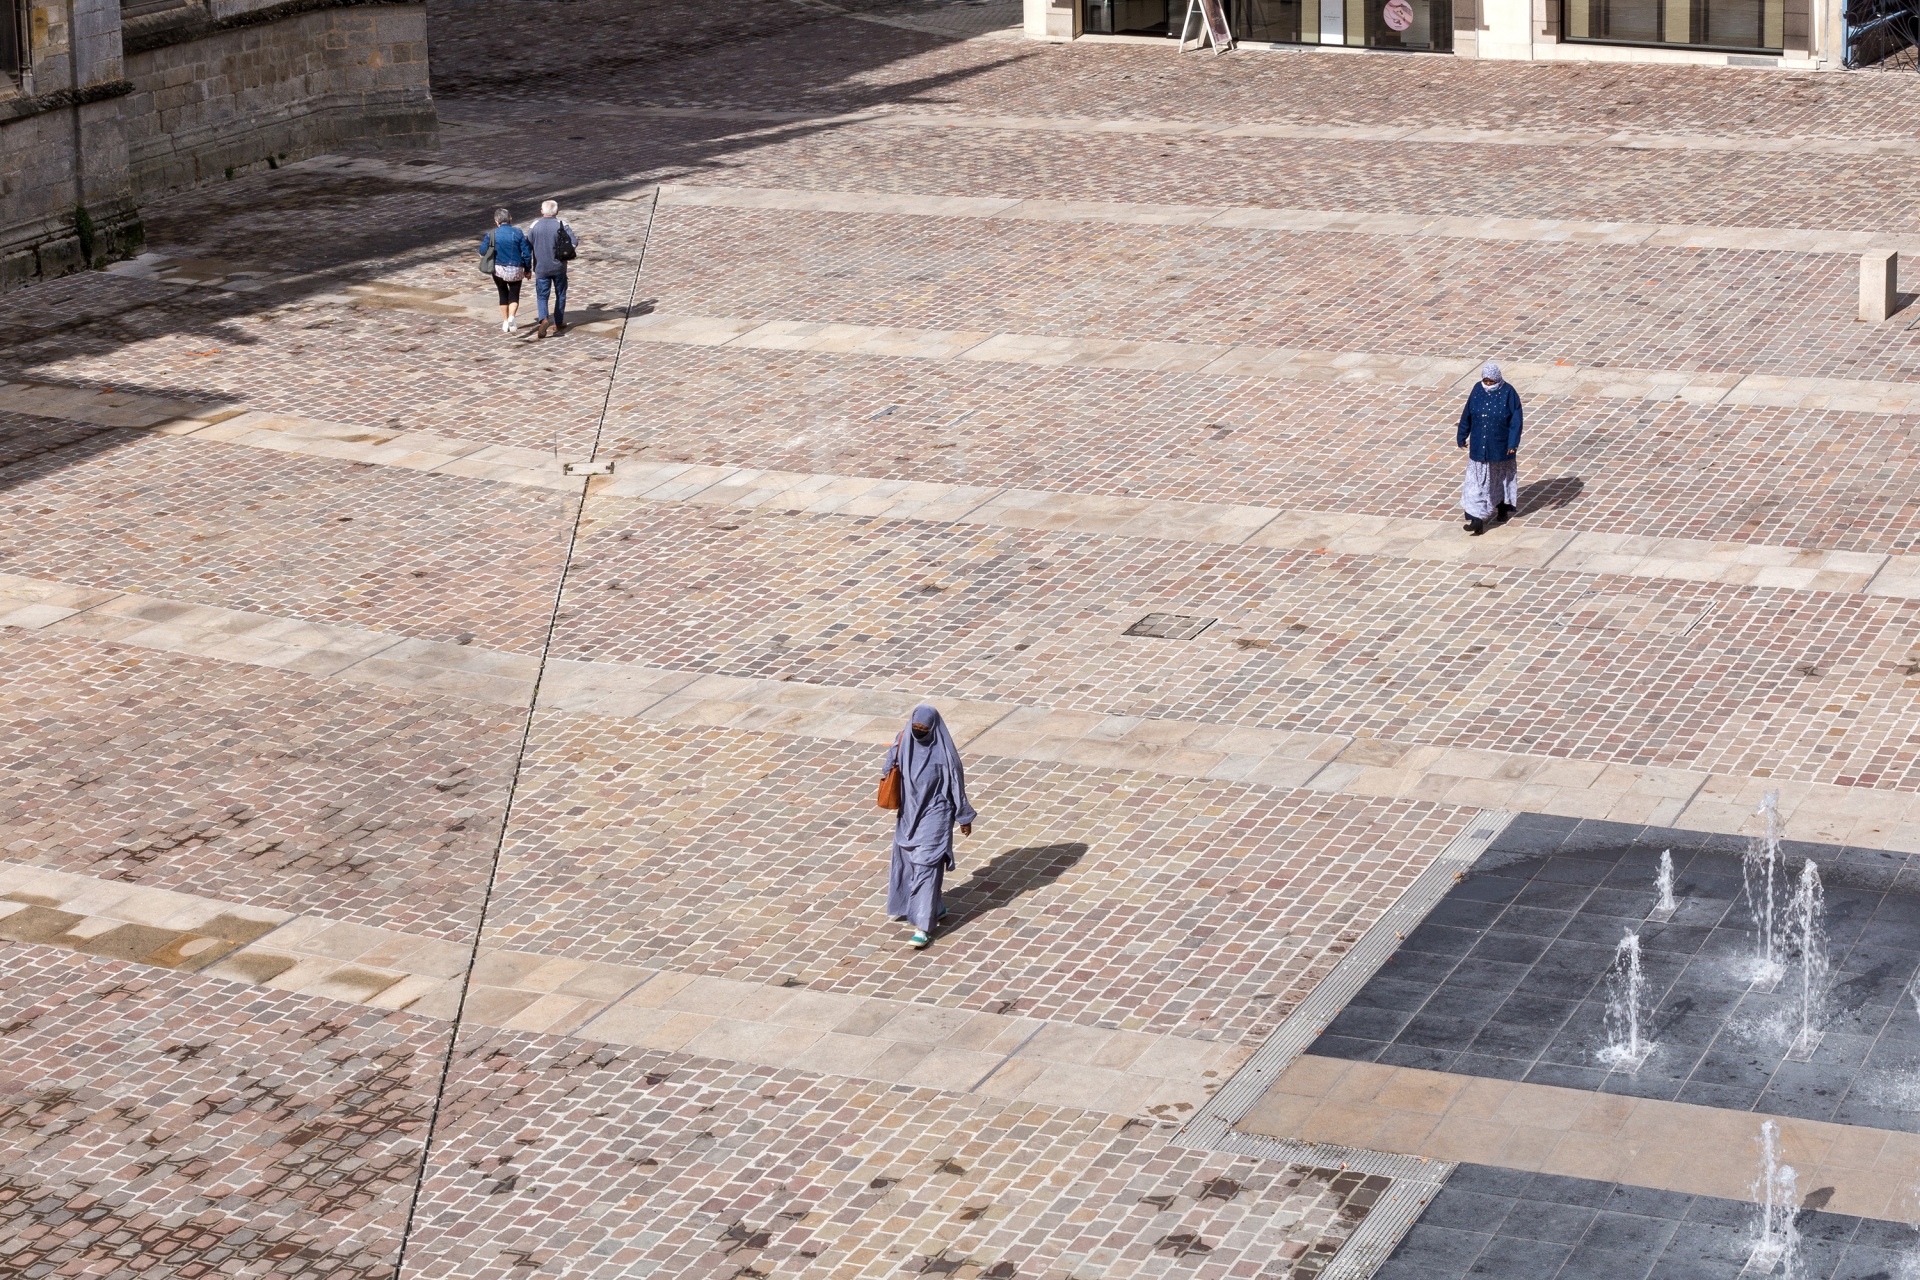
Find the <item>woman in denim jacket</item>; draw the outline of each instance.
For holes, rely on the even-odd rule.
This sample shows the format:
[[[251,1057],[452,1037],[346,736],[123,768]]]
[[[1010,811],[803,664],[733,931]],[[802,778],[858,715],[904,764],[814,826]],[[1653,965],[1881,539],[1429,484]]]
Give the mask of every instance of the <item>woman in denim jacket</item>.
[[[494,209],[495,228],[484,237],[478,251],[483,259],[491,247],[495,255],[493,272],[502,318],[502,333],[512,334],[517,330],[517,311],[523,282],[533,266],[532,247],[526,236],[511,224],[509,211],[503,207]]]

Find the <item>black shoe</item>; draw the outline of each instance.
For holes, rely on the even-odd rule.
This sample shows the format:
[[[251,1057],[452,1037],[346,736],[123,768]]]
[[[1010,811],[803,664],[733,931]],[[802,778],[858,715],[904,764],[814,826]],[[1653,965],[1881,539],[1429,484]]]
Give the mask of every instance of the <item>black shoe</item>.
[[[1503,524],[1515,514],[1516,509],[1512,504],[1503,504],[1498,505],[1495,515],[1496,522]]]
[[[1464,530],[1472,536],[1482,536],[1485,531],[1485,520],[1476,518],[1468,520]]]

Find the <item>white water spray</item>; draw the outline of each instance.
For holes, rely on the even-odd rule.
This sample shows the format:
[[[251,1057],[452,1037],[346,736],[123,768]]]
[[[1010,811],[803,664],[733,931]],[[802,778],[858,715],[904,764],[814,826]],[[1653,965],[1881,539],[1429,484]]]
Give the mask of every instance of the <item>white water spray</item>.
[[[1628,931],[1617,944],[1615,960],[1608,973],[1609,994],[1606,1010],[1608,1043],[1599,1053],[1600,1060],[1615,1069],[1635,1071],[1644,1063],[1656,1045],[1645,1038],[1642,1023],[1644,988],[1639,935]]]
[[[1771,990],[1784,975],[1779,896],[1786,882],[1781,853],[1782,827],[1779,814],[1777,790],[1768,790],[1757,812],[1763,819],[1762,834],[1750,839],[1742,861],[1744,890],[1758,935],[1758,948],[1752,966],[1752,985],[1758,989]]]
[[[1830,968],[1827,942],[1823,924],[1823,885],[1816,865],[1810,858],[1805,864],[1787,910],[1788,931],[1799,952],[1799,1024],[1795,1038],[1786,1056],[1793,1060],[1808,1061],[1821,1040],[1826,989]]]
[[[1742,1275],[1779,1276],[1794,1280],[1801,1275],[1799,1252],[1800,1236],[1797,1227],[1798,1199],[1796,1170],[1781,1161],[1778,1125],[1769,1119],[1761,1127],[1761,1167],[1752,1188],[1759,1211],[1756,1218],[1754,1245]]]
[[[1662,851],[1655,881],[1657,901],[1649,917],[1657,921],[1669,920],[1678,908],[1674,896],[1674,872],[1670,849]]]

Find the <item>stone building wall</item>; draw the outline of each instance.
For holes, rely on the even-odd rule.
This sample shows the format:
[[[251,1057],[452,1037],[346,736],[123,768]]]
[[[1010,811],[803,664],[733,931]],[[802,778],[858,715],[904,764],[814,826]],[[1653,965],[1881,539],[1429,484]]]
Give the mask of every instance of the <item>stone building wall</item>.
[[[134,87],[125,104],[128,159],[133,190],[138,197],[225,176],[227,171],[262,164],[269,157],[301,158],[342,144],[434,146],[437,124],[428,84],[425,6],[421,3],[326,4],[297,0],[250,9],[194,4],[130,19],[124,32],[126,76]]]
[[[27,11],[28,48],[20,77],[0,77],[0,289],[11,288],[38,276],[62,274],[138,241],[138,221],[128,182],[121,104],[132,88],[123,76],[119,40],[118,0],[36,0]]]
[[[228,172],[345,146],[434,146],[438,128],[429,86],[424,4],[417,0],[130,0],[123,12],[121,0],[27,0],[26,53],[19,76],[0,75],[0,291],[125,255],[141,242],[137,203],[141,197],[227,176]]]

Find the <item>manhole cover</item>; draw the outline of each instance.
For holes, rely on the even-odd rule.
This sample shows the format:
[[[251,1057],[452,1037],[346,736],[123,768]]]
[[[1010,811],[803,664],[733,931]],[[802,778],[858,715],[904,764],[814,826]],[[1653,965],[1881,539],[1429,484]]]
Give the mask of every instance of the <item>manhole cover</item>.
[[[1181,640],[1189,640],[1195,638],[1215,623],[1218,619],[1169,614],[1149,614],[1136,622],[1123,633],[1128,636]]]

